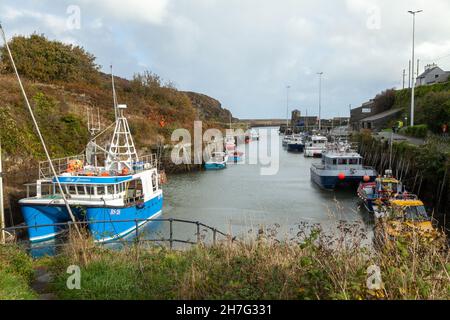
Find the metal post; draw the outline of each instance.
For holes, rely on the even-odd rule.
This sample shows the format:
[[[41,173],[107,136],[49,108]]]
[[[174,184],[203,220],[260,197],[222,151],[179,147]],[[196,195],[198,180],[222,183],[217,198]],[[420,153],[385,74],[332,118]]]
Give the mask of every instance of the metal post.
[[[5,244],[6,240],[5,225],[4,207],[3,194],[3,179],[2,174],[3,176],[2,165],[2,155],[1,140],[0,142],[0,230],[1,228],[0,237],[0,244]]]
[[[169,220],[170,224],[170,240],[169,238],[170,244],[170,250],[174,249],[173,248],[173,219],[171,219]]]
[[[197,228],[197,244],[199,244],[201,240],[200,237],[200,223],[198,222],[196,222]]]
[[[216,246],[217,230],[217,229],[214,228],[213,231],[213,246]]]
[[[412,83],[411,102],[411,112],[410,125],[414,127],[414,105],[415,85],[415,74],[414,69],[415,49],[415,17],[416,13],[419,13],[423,11],[421,10],[417,11],[407,11],[413,15],[413,22],[412,43],[412,61],[411,59],[412,65],[411,71],[412,73],[412,80],[411,78]]]
[[[322,127],[321,124],[321,100],[322,82],[322,78],[323,72],[316,73],[319,75],[319,120],[319,132],[320,132]]]
[[[286,115],[286,133],[287,131],[287,130],[289,126],[289,119],[288,121],[289,117],[289,92],[290,86],[288,86],[286,87],[287,91],[287,98]]]

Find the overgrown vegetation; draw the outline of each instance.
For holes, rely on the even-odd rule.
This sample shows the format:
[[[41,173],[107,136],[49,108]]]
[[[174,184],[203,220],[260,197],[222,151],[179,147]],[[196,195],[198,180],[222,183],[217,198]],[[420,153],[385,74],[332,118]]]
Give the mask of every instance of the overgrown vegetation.
[[[134,246],[119,252],[93,247],[89,249],[87,264],[71,249],[51,262],[51,269],[56,276],[53,287],[59,298],[64,299],[446,299],[450,298],[450,258],[448,252],[430,244],[425,245],[418,242],[406,243],[401,238],[391,246],[379,251],[371,250],[369,246],[363,245],[367,231],[359,225],[341,225],[339,236],[328,236],[316,228],[303,233],[294,240],[280,242],[271,236],[260,234],[257,239],[233,243],[227,242],[211,247],[198,246],[184,251],[172,251],[162,248]],[[66,286],[67,276],[66,267],[73,264],[81,265],[81,290],[68,290]],[[370,266],[380,267],[382,284],[379,288],[368,286],[367,282],[371,283]]]
[[[0,300],[13,299],[32,299],[36,298],[36,294],[31,290],[30,285],[34,274],[32,260],[27,254],[18,247],[14,246],[0,246]]]
[[[450,82],[429,85],[420,86],[415,89],[415,97],[416,101],[415,108],[415,123],[420,124],[427,125],[429,130],[434,133],[442,133],[442,125],[446,124],[450,126]],[[406,115],[409,119],[410,113],[411,93],[410,89],[404,89],[395,91],[395,102],[391,108],[402,108],[405,112],[399,120],[403,120]]]
[[[401,133],[406,135],[418,138],[426,138],[428,131],[428,126],[426,125],[417,125],[415,126],[410,126],[406,127],[401,130]]]
[[[49,40],[42,35],[34,34],[28,37],[16,36],[9,42],[18,70],[22,77],[31,103],[36,113],[38,121],[53,158],[76,154],[82,152],[88,140],[87,122],[86,117],[87,108],[91,108],[96,116],[98,107],[103,128],[114,120],[111,81],[110,76],[100,72],[94,56],[80,47]],[[210,114],[202,111],[209,108],[222,110],[220,105],[211,104],[208,97],[194,93],[189,95],[176,89],[173,83],[165,81],[159,76],[149,71],[136,74],[132,80],[123,79],[116,77],[116,89],[119,102],[128,105],[127,115],[138,149],[145,149],[162,139],[169,140],[172,130],[176,128],[192,129],[194,121],[199,114]],[[0,65],[0,120],[2,124],[0,132],[3,148],[7,155],[43,159],[43,153],[36,136],[12,70],[6,48],[2,46]],[[209,121],[217,121],[216,118],[201,117],[207,127]],[[194,107],[191,100],[195,98],[204,102]],[[228,112],[225,118],[222,122],[228,122]]]

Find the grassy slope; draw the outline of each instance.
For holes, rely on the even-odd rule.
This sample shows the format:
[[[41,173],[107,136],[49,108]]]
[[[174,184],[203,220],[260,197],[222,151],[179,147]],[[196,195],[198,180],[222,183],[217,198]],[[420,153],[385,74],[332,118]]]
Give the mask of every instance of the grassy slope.
[[[67,277],[64,269],[70,264],[83,264],[69,253],[52,261],[53,271],[57,275],[53,287],[60,299],[450,299],[450,258],[448,252],[438,252],[435,247],[407,244],[400,241],[393,247],[384,251],[372,252],[358,244],[350,246],[343,239],[332,242],[316,233],[300,243],[279,243],[264,239],[243,244],[224,244],[211,248],[195,247],[186,251],[174,252],[163,249],[130,248],[119,253],[97,248],[89,250],[89,261],[81,270],[81,290],[67,290],[65,285]],[[367,287],[367,268],[373,265],[380,266],[384,289],[372,290]]]
[[[36,295],[29,286],[33,276],[33,267],[31,258],[27,254],[17,247],[8,247],[0,246],[0,300],[11,299],[32,299],[36,298]]]

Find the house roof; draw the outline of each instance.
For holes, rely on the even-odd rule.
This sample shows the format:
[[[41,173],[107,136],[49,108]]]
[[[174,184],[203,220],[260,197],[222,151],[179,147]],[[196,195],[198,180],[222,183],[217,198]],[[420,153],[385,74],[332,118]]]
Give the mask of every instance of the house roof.
[[[360,120],[361,122],[366,121],[373,121],[377,120],[393,115],[402,111],[401,107],[396,109],[393,109],[368,117],[361,120]]]
[[[446,72],[442,70],[442,69],[437,66],[436,66],[429,68],[424,71],[423,73],[418,76],[418,78],[424,78],[427,74],[436,69],[439,69],[441,72],[446,73]]]

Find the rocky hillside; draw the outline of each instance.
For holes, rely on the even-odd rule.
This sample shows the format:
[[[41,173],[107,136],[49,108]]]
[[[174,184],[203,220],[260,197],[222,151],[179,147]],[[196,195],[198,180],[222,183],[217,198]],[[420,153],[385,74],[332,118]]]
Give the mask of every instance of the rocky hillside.
[[[96,117],[98,109],[103,129],[112,123],[114,118],[112,95],[111,76],[100,72],[93,55],[80,48],[54,41],[47,40],[44,36],[33,35],[29,37],[14,37],[10,44],[19,71],[24,81],[25,87],[46,141],[54,158],[61,157],[82,152],[89,137],[87,126],[87,111],[90,107]],[[180,128],[192,129],[194,121],[199,114],[202,120],[209,123],[228,122],[230,112],[222,108],[219,101],[201,94],[181,92],[152,72],[137,73],[131,80],[116,78],[116,89],[119,102],[128,105],[127,116],[139,149],[145,149],[163,138],[168,143],[173,129]],[[5,48],[1,48],[0,73],[0,136],[6,157],[16,157],[31,159],[43,159],[43,152],[32,126],[30,117],[26,109],[6,53]]]
[[[93,55],[80,48],[54,41],[47,40],[44,36],[34,35],[28,37],[16,37],[9,43],[29,99],[52,158],[58,158],[82,153],[89,139],[87,120],[87,111],[91,109],[96,123],[100,117],[101,128],[105,129],[112,124],[114,120],[111,75],[100,72]],[[169,82],[165,82],[157,75],[148,71],[136,73],[132,80],[116,77],[116,89],[119,103],[129,105],[126,113],[137,147],[142,154],[159,142],[169,143],[173,129],[182,128],[193,130],[193,122],[200,115],[205,127],[220,127],[220,123],[228,121],[230,112],[221,108],[220,102],[207,96],[194,93],[185,93],[178,90]],[[5,48],[0,48],[0,138],[3,150],[6,195],[5,204],[7,213],[13,213],[8,224],[19,223],[21,218],[18,213],[17,200],[24,195],[23,183],[29,182],[37,176],[37,162],[45,159],[44,153],[36,134],[8,58]]]

